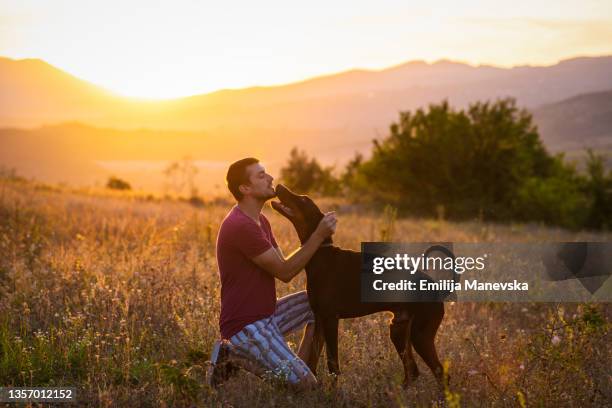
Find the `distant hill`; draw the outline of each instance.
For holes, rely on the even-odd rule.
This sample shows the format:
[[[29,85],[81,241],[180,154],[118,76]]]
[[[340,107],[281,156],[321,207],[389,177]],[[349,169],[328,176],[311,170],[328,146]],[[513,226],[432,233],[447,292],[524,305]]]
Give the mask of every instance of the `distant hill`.
[[[121,124],[117,119],[114,124],[120,127],[140,127],[144,123],[142,114],[151,115],[166,112],[171,103],[165,101],[152,104],[141,100],[122,97],[100,87],[75,77],[39,59],[14,60],[0,57],[0,127],[32,127],[69,121],[80,121],[105,126],[115,119],[121,118]]]
[[[152,190],[161,190],[164,179],[163,171],[171,161],[178,161],[185,157],[191,157],[199,170],[197,177],[199,189],[210,190],[223,185],[228,163],[248,155],[260,157],[271,172],[276,175],[292,145],[280,142],[283,134],[270,132],[264,140],[255,146],[248,144],[251,133],[226,135],[214,137],[203,132],[145,130],[121,130],[95,127],[74,122],[31,129],[0,128],[0,169],[16,169],[19,175],[49,182],[62,182],[78,185],[103,185],[110,175],[125,177],[137,188]]]
[[[612,90],[607,91],[582,94],[559,102],[543,106],[534,111],[534,118],[539,128],[541,134],[547,146],[556,151],[565,151],[579,149],[586,147],[612,147]]]
[[[264,159],[271,171],[277,170],[284,162],[291,147],[298,146],[327,164],[343,164],[357,151],[368,154],[372,139],[386,136],[390,124],[397,119],[399,111],[412,110],[447,98],[454,107],[465,107],[469,102],[512,96],[532,111],[548,150],[568,152],[568,157],[580,158],[585,146],[595,147],[597,151],[612,154],[612,91],[600,91],[612,88],[612,57],[572,58],[549,67],[519,67],[508,69],[486,66],[476,67],[444,60],[433,64],[415,61],[378,71],[355,70],[276,87],[257,87],[238,90],[227,90],[167,101],[147,102],[121,97],[68,74],[40,60],[12,60],[0,57],[0,151],[0,166],[15,167],[24,175],[50,181],[65,181],[89,184],[94,180],[100,183],[111,173],[128,174],[147,188],[158,187],[164,163],[188,155],[201,162],[200,178],[205,185],[223,184],[222,170],[228,161],[250,154]]]
[[[20,60],[0,59],[0,126],[35,126],[76,120],[103,127],[190,130],[243,129],[247,128],[301,130],[369,129],[370,137],[377,131],[386,131],[388,124],[397,117],[397,111],[412,109],[447,98],[454,106],[463,106],[472,101],[514,96],[522,106],[533,108],[584,93],[612,89],[612,56],[570,59],[545,68],[525,66],[506,69],[487,66],[474,66],[448,61],[441,61],[431,64],[415,61],[378,71],[355,70],[281,86],[227,90],[161,102],[146,102],[119,97],[67,74],[40,60]]]
[[[87,119],[95,119],[100,117],[100,113],[117,103],[123,103],[121,98],[114,96],[110,93],[85,81],[76,78],[40,60],[35,59],[13,60],[6,58],[0,58],[0,119],[3,125],[24,125],[29,126],[42,124],[46,122],[56,122],[60,119],[72,118]]]

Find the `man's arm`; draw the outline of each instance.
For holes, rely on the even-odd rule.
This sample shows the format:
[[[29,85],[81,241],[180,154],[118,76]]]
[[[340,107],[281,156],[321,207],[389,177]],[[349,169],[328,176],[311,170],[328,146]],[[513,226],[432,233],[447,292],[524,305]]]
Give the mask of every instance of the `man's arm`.
[[[281,246],[277,246],[276,248],[275,246],[276,251],[281,258],[282,260],[283,258],[284,261],[285,257],[281,248],[279,247]]]
[[[335,214],[332,212],[325,215],[314,232],[304,245],[288,257],[284,259],[275,248],[270,248],[261,254],[252,258],[253,262],[277,278],[284,282],[288,282],[302,270],[319,247],[324,240],[335,232],[336,222]]]

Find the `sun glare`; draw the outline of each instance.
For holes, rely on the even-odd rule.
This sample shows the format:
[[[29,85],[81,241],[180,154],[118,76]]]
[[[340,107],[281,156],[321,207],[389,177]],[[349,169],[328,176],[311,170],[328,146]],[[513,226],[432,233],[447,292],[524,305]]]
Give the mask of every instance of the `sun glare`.
[[[40,58],[68,72],[126,96],[145,98],[170,98],[209,92],[220,89],[288,83],[320,75],[356,68],[379,69],[411,60],[431,60],[447,59],[504,66],[525,64],[545,65],[578,55],[612,54],[612,2],[589,0],[584,3],[518,0],[509,4],[479,0],[456,2],[443,0],[394,2],[325,2],[317,0],[303,4],[275,1],[254,2],[238,1],[230,7],[215,2],[179,0],[172,2],[129,1],[83,2],[68,0],[53,2],[21,0],[4,2],[1,13],[0,55],[16,58]]]

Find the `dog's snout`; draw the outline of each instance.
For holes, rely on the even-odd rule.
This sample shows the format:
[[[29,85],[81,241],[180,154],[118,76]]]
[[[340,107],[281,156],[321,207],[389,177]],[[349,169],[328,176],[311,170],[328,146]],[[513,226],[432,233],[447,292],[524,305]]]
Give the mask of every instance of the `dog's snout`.
[[[278,185],[277,183],[275,190],[277,197],[279,197],[281,200],[286,199],[290,196],[288,188],[284,186],[285,185],[279,183]]]
[[[283,185],[279,183],[280,184],[277,184],[275,189],[277,194],[282,191],[286,189]]]

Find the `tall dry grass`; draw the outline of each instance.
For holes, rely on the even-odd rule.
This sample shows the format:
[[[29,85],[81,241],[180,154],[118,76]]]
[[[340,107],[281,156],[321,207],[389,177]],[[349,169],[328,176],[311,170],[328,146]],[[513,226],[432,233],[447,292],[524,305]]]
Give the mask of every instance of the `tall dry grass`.
[[[383,314],[340,322],[340,359],[343,372],[335,388],[321,359],[319,369],[321,384],[318,390],[298,393],[243,373],[216,390],[209,389],[203,382],[209,351],[218,334],[219,288],[214,252],[217,229],[230,204],[217,203],[195,208],[186,203],[125,195],[88,194],[7,179],[0,180],[0,386],[76,386],[80,404],[96,406],[373,406],[603,406],[612,404],[609,305],[561,304],[447,304],[447,312],[437,338],[438,348],[452,379],[444,395],[439,394],[433,377],[419,359],[422,376],[408,391],[401,388],[402,368],[388,337],[388,316]],[[388,219],[388,215],[363,212],[349,206],[323,201],[324,209],[337,208],[340,222],[334,241],[341,246],[358,249],[360,242],[384,238],[405,241],[451,240],[456,242],[519,241],[610,240],[610,234],[576,233],[533,225],[503,226],[476,222],[456,224],[438,220]],[[287,254],[297,246],[297,238],[288,222],[266,209],[278,242]],[[303,273],[288,285],[278,283],[278,296],[305,288]],[[294,345],[299,339],[297,334],[287,340]]]

